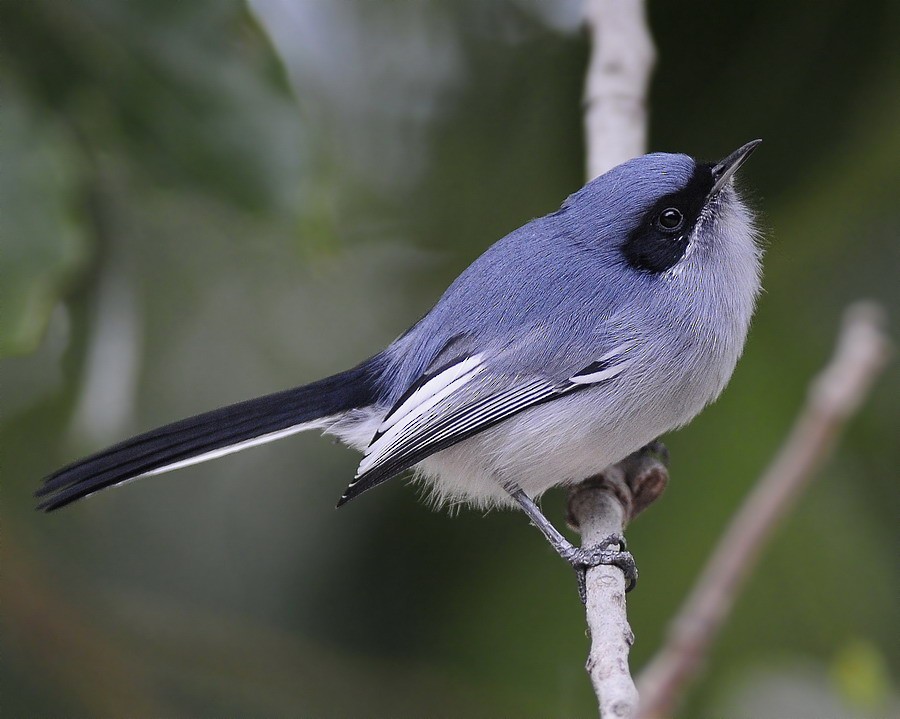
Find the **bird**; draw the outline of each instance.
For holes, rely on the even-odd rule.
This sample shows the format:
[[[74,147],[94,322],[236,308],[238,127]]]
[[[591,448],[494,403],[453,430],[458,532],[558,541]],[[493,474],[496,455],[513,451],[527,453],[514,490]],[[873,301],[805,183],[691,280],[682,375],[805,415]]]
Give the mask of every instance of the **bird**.
[[[357,472],[338,501],[338,507],[409,469],[429,488],[434,504],[486,508],[519,507],[582,577],[587,567],[602,563],[620,565],[632,586],[637,572],[620,536],[611,536],[596,552],[574,547],[543,515],[536,501],[549,488],[582,482],[692,419],[723,392],[743,350],[761,286],[762,243],[755,216],[734,185],[734,176],[761,141],[754,139],[715,164],[678,153],[653,153],[630,159],[594,179],[566,199],[557,211],[533,220],[493,244],[453,282],[430,311],[382,351],[350,369],[312,383],[220,408],[140,434],[51,473],[36,492],[41,510],[52,511],[108,487],[178,469],[308,430],[321,431],[364,453]]]

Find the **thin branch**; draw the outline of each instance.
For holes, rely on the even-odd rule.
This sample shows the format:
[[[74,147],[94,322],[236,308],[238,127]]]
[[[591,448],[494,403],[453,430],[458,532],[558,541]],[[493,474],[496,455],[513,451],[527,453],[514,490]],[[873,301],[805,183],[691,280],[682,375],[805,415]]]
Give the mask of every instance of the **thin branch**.
[[[670,716],[689,681],[697,675],[715,637],[730,613],[737,595],[779,522],[791,509],[815,472],[827,459],[846,423],[859,407],[889,357],[889,342],[883,330],[883,311],[870,303],[859,303],[848,308],[833,359],[811,384],[807,401],[784,445],[745,501],[722,538],[688,598],[672,624],[667,641],[640,676],[640,717],[647,719]]]
[[[652,40],[646,23],[643,0],[585,0],[584,15],[591,37],[592,53],[585,84],[585,124],[588,180],[623,162],[645,152],[647,131],[646,93],[655,57]],[[627,620],[624,575],[619,568],[602,565],[588,570],[586,581],[586,619],[592,643],[586,667],[596,692],[602,717],[632,717],[636,713],[638,696],[628,666],[629,651],[634,638]],[[657,458],[642,455],[625,460],[575,488],[569,498],[570,523],[579,529],[584,547],[595,545],[610,534],[621,534],[629,520],[658,497],[669,475]]]
[[[589,569],[586,579],[586,616],[591,639],[591,646],[586,666],[598,699],[601,717],[633,717],[637,709],[638,695],[628,667],[629,650],[635,640],[626,616],[625,580],[623,572],[617,567],[602,565]],[[569,524],[581,533],[584,546],[595,546],[611,534],[620,534],[634,517],[661,495],[668,481],[668,474],[663,458],[666,449],[660,444],[654,444],[634,454],[595,477],[579,484],[571,490],[568,504]]]
[[[586,0],[584,8],[584,17],[590,31],[592,52],[586,80],[584,97],[588,179],[592,179],[627,160],[646,152],[648,115],[646,97],[651,74],[655,61],[655,50],[646,20],[643,0]]]
[[[589,570],[586,579],[586,599],[585,608],[591,640],[591,646],[586,666],[599,703],[600,717],[632,717],[638,702],[638,693],[628,667],[629,650],[635,639],[627,619],[624,574],[618,567],[601,565]],[[622,473],[617,465],[605,471],[602,482],[593,487],[584,482],[572,494],[569,501],[569,512],[573,519],[577,517],[584,546],[596,545],[611,534],[622,534],[628,519],[618,495],[628,492]]]

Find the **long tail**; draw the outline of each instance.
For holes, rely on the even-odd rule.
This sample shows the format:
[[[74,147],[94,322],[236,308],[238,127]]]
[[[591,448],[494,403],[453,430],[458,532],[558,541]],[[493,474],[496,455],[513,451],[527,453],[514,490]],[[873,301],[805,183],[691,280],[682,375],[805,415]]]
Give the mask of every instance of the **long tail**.
[[[376,381],[381,357],[376,356],[352,369],[307,385],[228,406],[173,423],[144,433],[62,468],[46,478],[35,496],[43,498],[37,509],[52,511],[97,491],[135,478],[157,474],[208,460],[309,429],[326,426],[330,419],[350,410],[366,406],[376,401],[377,391]]]

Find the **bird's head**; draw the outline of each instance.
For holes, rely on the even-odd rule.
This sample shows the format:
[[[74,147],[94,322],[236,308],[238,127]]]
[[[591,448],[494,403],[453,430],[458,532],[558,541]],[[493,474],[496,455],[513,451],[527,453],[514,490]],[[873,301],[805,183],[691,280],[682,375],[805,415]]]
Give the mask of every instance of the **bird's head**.
[[[564,209],[573,225],[601,244],[607,257],[641,275],[650,277],[698,279],[700,274],[728,269],[758,275],[759,252],[752,215],[740,199],[733,185],[733,176],[762,141],[755,140],[744,145],[718,163],[703,163],[683,154],[653,153],[629,160],[592,181],[569,199]]]

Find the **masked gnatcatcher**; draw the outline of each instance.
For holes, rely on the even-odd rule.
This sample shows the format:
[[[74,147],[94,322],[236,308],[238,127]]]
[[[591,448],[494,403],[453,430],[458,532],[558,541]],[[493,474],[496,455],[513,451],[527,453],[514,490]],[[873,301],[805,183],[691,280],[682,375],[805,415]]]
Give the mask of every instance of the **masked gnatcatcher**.
[[[583,570],[586,553],[573,547],[543,516],[533,500],[551,487],[579,482],[598,473],[668,431],[686,424],[723,391],[742,352],[760,286],[761,251],[753,218],[733,187],[732,177],[761,141],[748,143],[717,164],[702,164],[683,154],[647,154],[619,165],[570,196],[556,212],[532,221],[498,241],[459,276],[427,315],[381,352],[349,370],[313,383],[218,409],[141,434],[51,474],[39,490],[42,510],[54,510],[106,487],[184,467],[314,428],[335,436],[365,454],[338,506],[411,467],[427,483],[438,503],[468,503],[478,507],[521,506],[564,558]]]

